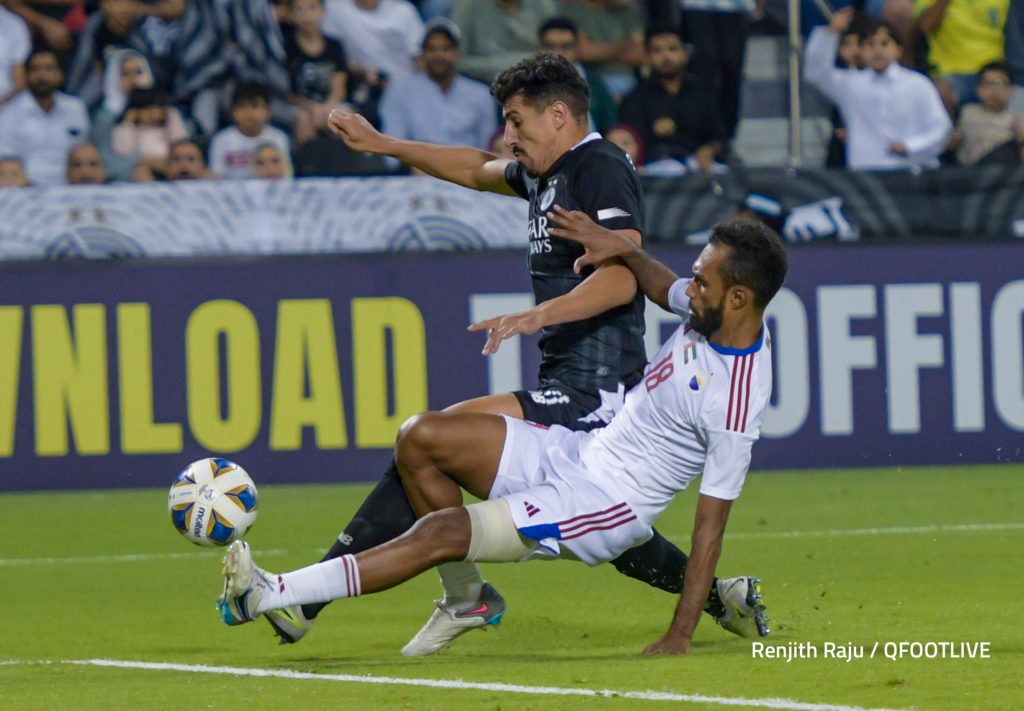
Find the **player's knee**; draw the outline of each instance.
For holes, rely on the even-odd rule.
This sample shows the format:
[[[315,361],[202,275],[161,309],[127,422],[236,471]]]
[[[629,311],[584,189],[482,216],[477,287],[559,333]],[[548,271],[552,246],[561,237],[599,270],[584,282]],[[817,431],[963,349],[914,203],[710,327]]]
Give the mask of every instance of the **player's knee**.
[[[419,550],[435,565],[442,562],[465,559],[470,545],[471,533],[470,519],[464,508],[456,507],[433,512],[421,518],[409,533]]]
[[[440,436],[438,420],[443,416],[436,412],[424,412],[411,417],[403,423],[397,436],[396,445],[396,460],[408,462],[419,461],[428,457]]]

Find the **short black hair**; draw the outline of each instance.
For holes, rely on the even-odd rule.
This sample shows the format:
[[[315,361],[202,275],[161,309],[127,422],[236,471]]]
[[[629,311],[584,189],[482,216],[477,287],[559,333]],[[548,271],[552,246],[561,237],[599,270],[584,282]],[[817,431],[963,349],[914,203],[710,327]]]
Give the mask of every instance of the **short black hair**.
[[[270,93],[268,89],[265,85],[258,82],[242,82],[237,85],[232,96],[232,108],[244,104],[248,104],[255,103],[261,99],[264,104],[269,104],[270,98]]]
[[[579,31],[577,26],[570,18],[563,16],[553,16],[541,24],[538,30],[538,39],[542,39],[547,32],[553,30],[561,30],[571,32],[574,38],[578,38]]]
[[[999,72],[1005,75],[1012,85],[1014,81],[1013,71],[1010,65],[1004,61],[994,61],[986,64],[977,72],[977,81],[980,83],[982,75],[986,72],[990,71]]]
[[[60,67],[60,59],[56,51],[47,45],[37,45],[32,48],[25,60],[23,66],[27,69],[34,58],[41,55],[47,54],[53,56]]]
[[[524,101],[538,109],[545,109],[556,101],[564,102],[578,122],[586,122],[589,111],[590,92],[586,81],[573,64],[560,55],[549,52],[542,52],[525,59],[498,74],[491,85],[491,92],[503,107],[514,95],[522,95]]]
[[[842,34],[843,38],[852,35],[862,39],[869,31],[875,22],[873,17],[857,10],[854,14],[848,27]]]
[[[872,18],[870,22],[866,22],[864,26],[864,30],[861,36],[861,43],[876,34],[880,31],[884,30],[897,45],[903,49],[904,43],[902,35],[892,23],[886,20]]]
[[[645,36],[644,43],[645,47],[649,47],[651,39],[658,36],[667,35],[674,35],[686,48],[687,44],[681,30],[677,25],[669,23],[655,23],[648,26],[645,31]]]
[[[719,263],[719,273],[726,287],[738,285],[750,288],[754,294],[754,306],[764,309],[783,284],[788,269],[787,256],[779,235],[772,229],[760,221],[746,220],[736,220],[714,225],[708,242],[713,245],[720,244],[730,247],[730,253]]]

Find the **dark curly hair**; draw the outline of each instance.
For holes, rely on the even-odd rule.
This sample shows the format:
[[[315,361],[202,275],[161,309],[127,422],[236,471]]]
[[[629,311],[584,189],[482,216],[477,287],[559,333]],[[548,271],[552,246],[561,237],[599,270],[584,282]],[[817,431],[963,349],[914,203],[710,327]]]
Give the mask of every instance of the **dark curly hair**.
[[[590,94],[587,83],[573,64],[560,55],[548,52],[542,52],[521,61],[497,75],[491,85],[491,92],[502,106],[515,95],[521,95],[526,103],[542,111],[556,101],[564,102],[578,122],[585,123],[588,115]]]
[[[788,269],[786,252],[777,233],[764,223],[748,220],[739,220],[715,225],[708,240],[710,244],[722,244],[731,248],[729,253],[719,264],[719,273],[726,287],[737,285],[746,286],[754,292],[754,304],[762,310],[782,286]]]

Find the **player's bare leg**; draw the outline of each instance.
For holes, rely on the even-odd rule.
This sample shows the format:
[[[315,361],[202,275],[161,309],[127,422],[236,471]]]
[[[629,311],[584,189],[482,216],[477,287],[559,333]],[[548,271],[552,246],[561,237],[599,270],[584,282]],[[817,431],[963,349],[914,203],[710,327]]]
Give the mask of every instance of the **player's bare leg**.
[[[222,620],[231,626],[251,621],[266,612],[292,606],[357,596],[389,589],[436,565],[465,558],[469,549],[472,528],[469,515],[464,508],[458,507],[432,513],[422,519],[409,531],[398,538],[357,555],[347,555],[282,574],[269,573],[254,565],[248,544],[238,540],[230,546],[224,559],[225,587],[218,604]]]
[[[480,499],[486,499],[493,485],[503,449],[506,432],[506,421],[497,415],[441,412],[428,412],[410,418],[402,427],[396,445],[396,460],[407,496],[417,517],[445,508],[462,504],[462,487]]]
[[[356,554],[393,539],[408,531],[417,519],[408,501],[395,462],[393,458],[382,477],[323,557],[322,562],[348,554]],[[295,643],[304,637],[312,627],[317,616],[328,603],[316,603],[284,608],[266,613],[266,618],[283,644]],[[523,410],[516,396],[510,393],[478,397],[457,403],[444,409],[445,413],[506,415],[523,419]]]
[[[493,485],[504,446],[506,431],[505,419],[496,415],[459,412],[423,413],[408,421],[403,427],[396,445],[396,458],[407,496],[417,514],[440,507],[458,505],[463,501],[460,486],[481,499],[486,499]],[[476,563],[461,560],[438,565],[444,592],[444,598],[435,602],[435,609],[430,619],[401,651],[406,656],[421,656],[435,653],[449,646],[452,640],[470,630],[498,624],[505,610],[505,601],[492,586],[484,581]]]

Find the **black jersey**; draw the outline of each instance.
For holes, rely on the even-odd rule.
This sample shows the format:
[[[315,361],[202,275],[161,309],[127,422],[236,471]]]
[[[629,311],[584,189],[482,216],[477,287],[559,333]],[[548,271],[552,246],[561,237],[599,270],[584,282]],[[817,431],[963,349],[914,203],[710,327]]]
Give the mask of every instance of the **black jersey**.
[[[589,267],[580,274],[573,273],[573,262],[585,252],[577,242],[548,235],[546,213],[553,204],[583,212],[600,225],[612,230],[633,229],[643,232],[645,219],[643,194],[635,168],[621,149],[608,141],[598,138],[582,143],[558,159],[544,177],[530,176],[517,161],[506,167],[505,180],[522,197],[529,200],[529,267],[537,303],[566,294],[593,272]],[[639,291],[633,301],[588,319],[542,328],[539,345],[542,353],[540,381],[556,380],[584,391],[594,392],[598,389],[616,391],[620,381],[630,385],[638,378],[645,364],[643,296]]]

